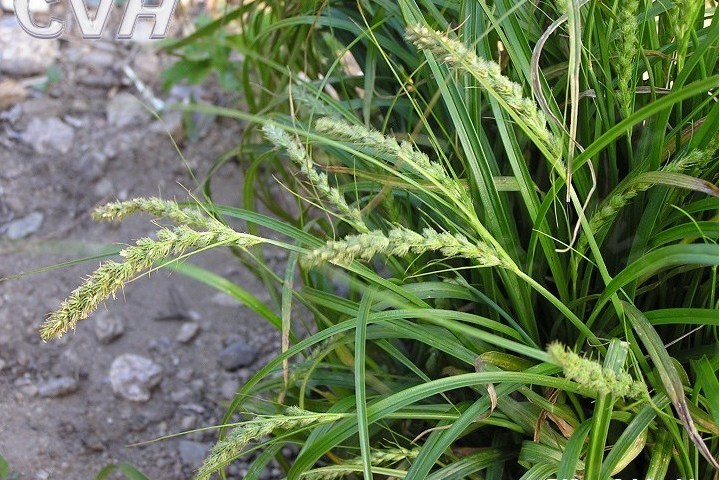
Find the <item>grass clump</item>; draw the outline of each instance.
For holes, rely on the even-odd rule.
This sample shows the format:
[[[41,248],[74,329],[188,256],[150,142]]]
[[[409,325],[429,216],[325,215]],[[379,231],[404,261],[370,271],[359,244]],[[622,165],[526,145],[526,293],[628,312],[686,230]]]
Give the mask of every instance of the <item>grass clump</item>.
[[[278,356],[245,383],[229,410],[217,446],[198,475],[203,479],[253,450],[262,448],[251,471],[258,471],[274,456],[290,480],[305,478],[711,478],[717,475],[718,415],[717,4],[643,2],[454,2],[281,2],[245,4],[169,48],[181,54],[214,38],[245,55],[237,74],[248,103],[248,111],[197,107],[248,121],[250,127],[237,155],[246,169],[241,208],[214,204],[208,194],[193,207],[152,199],[109,205],[96,212],[97,219],[118,219],[141,211],[179,224],[126,250],[123,263],[106,263],[52,315],[44,337],[62,333],[130,279],[167,258],[226,245],[264,282],[272,299],[261,313],[283,332]],[[292,252],[282,279],[264,262],[261,247],[269,243]],[[297,195],[297,213],[287,213],[269,186],[278,179]],[[314,321],[307,329],[293,327],[299,304],[310,312]],[[233,414],[250,412],[256,417],[231,431]],[[287,445],[299,446],[297,458],[285,459],[279,452]],[[245,234],[227,227],[230,217],[246,222]],[[212,175],[201,190],[212,192]]]

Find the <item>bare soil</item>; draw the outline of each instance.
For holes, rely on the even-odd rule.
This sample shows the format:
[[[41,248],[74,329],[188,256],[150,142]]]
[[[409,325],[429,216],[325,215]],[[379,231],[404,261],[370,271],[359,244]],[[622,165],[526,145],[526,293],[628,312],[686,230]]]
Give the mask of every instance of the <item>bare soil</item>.
[[[130,445],[175,433],[218,424],[237,388],[280,347],[277,333],[248,309],[208,287],[178,275],[160,271],[129,284],[121,296],[60,340],[43,344],[37,331],[48,313],[98,265],[98,259],[39,273],[37,269],[99,254],[109,246],[129,243],[156,230],[150,218],[133,218],[119,225],[94,223],[88,216],[93,207],[110,200],[156,195],[183,200],[197,187],[164,128],[168,127],[180,142],[181,152],[200,179],[218,156],[237,144],[243,125],[226,119],[196,118],[202,134],[192,141],[184,138],[178,116],[168,115],[163,123],[116,102],[119,94],[139,95],[135,85],[121,72],[120,65],[131,65],[158,98],[173,100],[159,88],[158,74],[169,61],[151,46],[84,41],[71,35],[57,43],[59,54],[53,66],[55,81],[42,72],[36,77],[0,73],[0,453],[22,479],[91,479],[108,463],[129,462],[153,480],[189,479],[201,456],[217,438],[214,431],[198,432],[141,446]],[[114,393],[108,378],[112,360],[124,353],[143,355],[163,367],[162,379],[148,402],[131,402]],[[232,258],[231,252],[219,251],[195,256],[191,261],[230,279],[264,299],[263,287]],[[243,183],[239,166],[228,163],[214,183],[216,200],[238,206]],[[218,355],[230,342],[244,342],[258,352],[251,365],[229,372],[219,366]],[[109,344],[99,342],[93,325],[103,316],[122,320],[125,332]],[[66,394],[45,396],[54,378],[73,378],[78,388]],[[181,327],[187,322],[200,324],[200,333],[187,344],[176,340]],[[198,93],[215,104],[235,101],[211,90],[187,90],[175,94]],[[8,100],[3,104],[3,81],[22,85],[24,93]],[[243,478],[242,463],[233,467],[234,478]],[[118,112],[129,114],[130,122],[118,118]],[[278,470],[267,472],[267,478],[277,477]]]

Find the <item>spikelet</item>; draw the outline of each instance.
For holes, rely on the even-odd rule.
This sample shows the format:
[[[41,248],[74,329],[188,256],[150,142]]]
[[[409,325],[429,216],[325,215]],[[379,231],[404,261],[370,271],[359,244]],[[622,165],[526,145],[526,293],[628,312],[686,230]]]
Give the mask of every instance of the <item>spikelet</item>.
[[[561,157],[562,151],[561,145],[546,125],[546,118],[532,99],[523,97],[521,86],[502,75],[500,66],[496,63],[479,57],[463,43],[457,40],[449,38],[446,34],[431,29],[423,25],[409,26],[405,34],[418,48],[431,52],[438,60],[451,66],[468,72],[478,81],[480,85],[516,115],[519,121],[548,151],[553,161]]]
[[[638,51],[638,42],[637,25],[635,15],[639,4],[638,0],[626,0],[620,3],[620,10],[618,14],[617,21],[616,40],[617,62],[615,66],[617,74],[618,100],[621,112],[624,117],[628,117],[632,111],[633,95],[631,86],[633,78],[633,69],[635,57]]]
[[[236,427],[223,439],[216,444],[195,476],[195,480],[207,480],[215,473],[227,465],[242,452],[242,451],[251,441],[261,439],[277,430],[287,431],[304,427],[315,424],[319,425],[334,422],[345,417],[343,413],[318,413],[304,410],[297,407],[288,407],[283,415],[258,417]]]
[[[670,11],[670,22],[675,34],[677,70],[678,72],[682,71],[687,54],[687,51],[691,35],[689,35],[693,28],[693,24],[697,19],[698,14],[705,5],[704,0],[674,0],[675,8]]]
[[[369,231],[362,218],[360,210],[349,206],[341,192],[336,188],[330,186],[327,175],[321,172],[317,172],[313,162],[304,146],[279,127],[269,123],[262,128],[266,136],[275,146],[285,149],[292,161],[299,165],[302,173],[306,176],[317,192],[336,208],[344,216],[346,221],[359,231],[364,232]]]
[[[130,215],[138,213],[147,213],[160,218],[167,218],[177,223],[200,228],[208,228],[209,223],[212,219],[203,214],[198,208],[192,208],[182,207],[176,202],[155,197],[139,198],[126,201],[118,202],[111,202],[96,208],[92,214],[92,218],[97,221],[119,221]]]
[[[154,263],[162,260],[171,255],[179,255],[191,249],[199,249],[214,245],[226,244],[244,248],[263,242],[261,238],[235,231],[213,219],[207,224],[211,229],[207,231],[196,231],[187,226],[183,225],[170,229],[164,228],[158,231],[156,240],[149,238],[142,238],[136,241],[135,245],[127,247],[120,252],[123,262],[108,261],[104,263],[88,277],[84,283],[72,292],[48,318],[41,327],[41,337],[45,340],[61,337],[65,333],[75,328],[78,322],[86,318],[108,298],[114,297],[116,292],[139,273],[151,269]]]
[[[416,458],[420,452],[420,448],[409,449],[403,448],[391,448],[393,449],[373,450],[370,455],[370,460],[372,465],[385,465],[400,462],[407,459]],[[358,456],[351,459],[347,460],[348,464],[363,464],[363,458]]]
[[[369,260],[380,254],[388,256],[404,256],[411,252],[418,254],[430,251],[439,251],[446,257],[462,257],[474,260],[482,266],[497,266],[508,267],[490,246],[482,242],[475,244],[462,235],[436,231],[431,228],[425,228],[421,234],[403,227],[399,227],[391,230],[387,233],[377,230],[363,234],[346,236],[343,240],[333,241],[328,241],[325,246],[313,250],[300,259],[307,268],[330,262],[342,266],[347,266],[357,259]]]
[[[303,473],[301,476],[304,480],[333,480],[345,477],[354,473],[358,473],[359,465],[362,465],[363,461],[362,457],[355,457],[346,461],[342,464],[317,468]],[[374,466],[391,465],[409,459],[417,458],[421,449],[417,448],[413,449],[395,448],[394,449],[378,450],[372,451],[370,455],[370,463]]]
[[[378,152],[387,154],[397,159],[398,165],[407,164],[419,174],[430,180],[437,182],[448,193],[452,200],[472,210],[472,203],[467,189],[463,188],[456,180],[451,177],[440,163],[431,161],[427,155],[417,150],[410,142],[404,141],[400,144],[393,136],[386,136],[377,131],[369,129],[363,126],[355,125],[333,118],[322,118],[317,121],[315,126],[318,131],[327,135],[331,135],[354,144],[372,148]]]
[[[617,373],[610,369],[604,367],[598,362],[581,357],[558,342],[554,342],[548,346],[548,351],[554,363],[562,367],[564,376],[590,389],[605,395],[612,395],[616,397],[623,397],[638,398],[647,394],[647,388],[643,382],[633,380],[631,376],[625,372]]]
[[[626,188],[612,193],[608,198],[604,200],[596,212],[594,213],[589,222],[590,228],[594,235],[614,219],[622,208],[627,205],[630,201],[641,193],[653,187],[653,183],[635,182]],[[675,173],[691,172],[694,168],[706,164],[714,158],[714,153],[717,149],[717,145],[711,145],[708,149],[702,150],[694,150],[686,155],[669,163],[660,170],[664,172]],[[579,250],[583,251],[586,244],[584,237],[579,245]]]
[[[330,467],[321,467],[302,473],[300,477],[304,480],[336,480],[344,477],[352,473],[356,473],[356,469],[343,469],[336,466]]]

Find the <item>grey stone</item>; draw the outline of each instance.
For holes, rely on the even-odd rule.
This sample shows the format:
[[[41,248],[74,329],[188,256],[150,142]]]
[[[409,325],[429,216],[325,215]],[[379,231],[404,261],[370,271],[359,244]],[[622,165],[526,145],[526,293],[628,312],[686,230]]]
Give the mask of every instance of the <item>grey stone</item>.
[[[107,164],[107,157],[101,152],[95,151],[88,154],[82,162],[80,169],[81,169],[80,176],[89,182],[93,182],[101,178],[105,171]]]
[[[220,390],[221,395],[223,399],[233,399],[239,390],[240,389],[240,385],[239,381],[232,379],[234,380],[228,380],[222,383]]]
[[[138,402],[147,402],[151,397],[151,389],[159,384],[162,379],[162,367],[148,358],[134,354],[124,354],[115,358],[110,369],[110,380],[114,392],[119,395],[128,400]]]
[[[93,189],[93,193],[97,196],[103,198],[109,196],[113,193],[114,189],[113,183],[107,178],[103,178],[97,183]]]
[[[171,400],[176,403],[188,403],[194,399],[194,393],[191,389],[187,388],[184,388],[172,391],[170,395]]]
[[[219,362],[222,367],[229,371],[235,370],[241,367],[247,366],[251,364],[256,360],[257,352],[254,348],[243,342],[234,342],[229,345],[220,352],[219,357]]]
[[[200,325],[196,323],[192,322],[184,322],[180,328],[176,337],[176,340],[181,343],[189,343],[197,336],[200,331]]]
[[[11,239],[16,240],[24,238],[36,232],[42,224],[45,216],[40,212],[34,212],[24,217],[6,224],[6,236]]]
[[[96,72],[112,71],[116,64],[116,57],[112,52],[94,48],[89,45],[82,45],[77,47],[68,49],[64,54],[64,59],[68,62],[73,64],[77,67],[87,67]]]
[[[192,378],[194,374],[194,370],[193,369],[189,367],[185,367],[178,370],[176,374],[176,378],[181,381],[186,382],[190,381]]]
[[[37,396],[38,392],[38,387],[34,385],[30,384],[31,385],[26,385],[20,388],[20,390],[25,396],[29,397],[33,397]]]
[[[123,127],[133,125],[137,126],[146,123],[150,117],[150,113],[136,97],[126,92],[121,92],[114,96],[107,105],[107,120],[109,125],[117,127]]]
[[[0,20],[0,72],[15,76],[30,76],[44,73],[54,64],[59,52],[59,41],[55,39],[39,39],[26,34],[19,25],[16,18],[11,16]]]
[[[50,473],[45,470],[41,469],[36,472],[36,474],[35,478],[38,480],[48,480],[50,477]]]
[[[49,397],[58,397],[71,394],[77,391],[79,387],[78,383],[73,377],[59,377],[48,381],[38,385],[38,394],[42,397],[48,398]]]
[[[178,406],[178,409],[199,414],[201,414],[205,412],[205,408],[202,406],[198,404],[192,403],[188,403],[190,404],[183,404]]]
[[[185,431],[194,429],[197,425],[197,417],[191,414],[190,415],[186,415],[181,418],[180,422],[180,426],[181,430]]]
[[[183,464],[195,469],[199,468],[201,466],[209,451],[210,446],[208,444],[186,440],[179,440],[177,447],[180,458]]]
[[[161,121],[154,122],[150,128],[152,132],[164,135],[169,134],[177,142],[184,140],[184,126],[183,113],[179,111],[169,111],[164,113]]]
[[[125,329],[124,323],[121,317],[110,314],[106,312],[100,312],[94,319],[93,329],[98,342],[105,344],[111,343],[120,337],[124,333]]]
[[[64,154],[70,151],[73,145],[74,139],[74,129],[56,117],[44,118],[40,118],[34,117],[29,123],[27,127],[21,136],[23,142],[33,147],[37,153],[46,153],[56,151]]]

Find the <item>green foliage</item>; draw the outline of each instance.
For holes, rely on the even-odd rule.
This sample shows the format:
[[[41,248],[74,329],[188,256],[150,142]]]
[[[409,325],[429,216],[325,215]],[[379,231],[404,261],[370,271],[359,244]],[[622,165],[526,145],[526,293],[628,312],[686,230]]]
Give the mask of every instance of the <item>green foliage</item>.
[[[251,126],[235,154],[247,165],[243,209],[212,202],[212,176],[203,185],[204,200],[184,206],[147,199],[105,207],[97,215],[106,218],[144,211],[190,230],[161,230],[160,238],[129,247],[141,253],[161,242],[164,255],[188,256],[191,248],[227,245],[264,281],[276,304],[261,307],[255,298],[213,274],[166,260],[172,267],[236,296],[283,332],[282,353],[247,381],[229,408],[218,445],[199,473],[202,478],[256,449],[264,450],[251,470],[256,475],[274,454],[289,478],[545,478],[581,476],[588,478],[710,478],[716,475],[718,442],[717,153],[718,7],[698,8],[702,2],[555,2],[417,1],[309,2],[248,2],[169,47],[188,60],[194,55],[242,55],[244,62],[233,67],[249,112],[198,105],[189,109],[247,120]],[[288,249],[292,253],[283,279],[263,264],[262,244]],[[270,185],[278,178],[297,194],[298,215],[285,212]],[[145,260],[124,254],[136,274],[163,259],[156,247]],[[304,332],[292,321],[300,304],[312,314],[315,323]],[[290,443],[301,448],[290,464],[279,452]],[[244,220],[247,232],[232,233],[224,220]],[[202,70],[228,74],[221,60]],[[226,50],[203,47],[219,37]],[[237,412],[251,419],[230,425]],[[261,229],[282,241],[256,235]],[[257,213],[260,202],[270,213]]]
[[[107,478],[113,473],[117,471],[121,473],[126,480],[149,480],[147,476],[146,476],[130,464],[122,463],[115,464],[109,464],[102,468],[95,477],[95,480],[104,480]]]
[[[6,479],[10,476],[11,470],[9,464],[5,458],[1,455],[0,456],[0,479]]]

